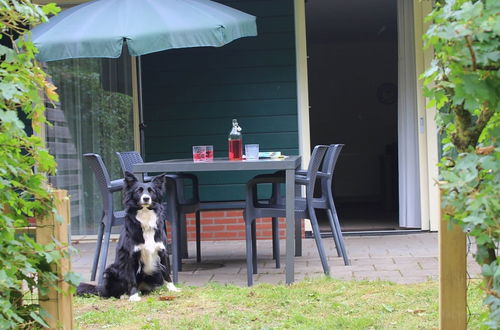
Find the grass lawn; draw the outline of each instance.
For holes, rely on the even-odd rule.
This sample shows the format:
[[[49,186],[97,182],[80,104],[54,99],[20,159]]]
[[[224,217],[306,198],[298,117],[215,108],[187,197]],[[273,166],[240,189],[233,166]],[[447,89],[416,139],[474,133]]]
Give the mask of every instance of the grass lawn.
[[[105,300],[95,297],[77,297],[75,303],[76,326],[81,329],[94,329],[98,328],[121,329],[218,329],[251,328],[262,329],[273,328],[314,329],[438,329],[438,282],[434,281],[408,285],[401,285],[379,281],[341,281],[324,277],[319,279],[302,281],[290,286],[261,284],[250,288],[228,285],[212,284],[202,287],[182,287],[182,292],[173,294],[163,289],[144,297],[140,302],[111,299]],[[469,287],[468,302],[471,313],[469,324],[469,329],[478,329],[480,323],[478,314],[483,311],[480,284],[476,282]]]

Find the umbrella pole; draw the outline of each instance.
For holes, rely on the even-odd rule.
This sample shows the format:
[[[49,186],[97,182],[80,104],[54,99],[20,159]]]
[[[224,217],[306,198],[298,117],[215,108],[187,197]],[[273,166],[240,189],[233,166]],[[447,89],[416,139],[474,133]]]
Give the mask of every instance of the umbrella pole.
[[[139,127],[140,135],[139,133],[140,143],[140,151],[143,158],[144,160],[145,158],[145,146],[144,131],[145,127],[146,127],[144,123],[142,95],[142,75],[141,60],[141,56],[137,56],[136,60],[137,70],[137,81],[138,85],[137,88],[138,92],[139,110],[138,108],[139,114]]]

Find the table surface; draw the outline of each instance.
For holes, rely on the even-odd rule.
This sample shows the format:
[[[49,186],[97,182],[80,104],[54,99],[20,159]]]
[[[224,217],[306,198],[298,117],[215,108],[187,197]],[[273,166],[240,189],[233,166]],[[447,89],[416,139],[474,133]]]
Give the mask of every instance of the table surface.
[[[193,171],[211,171],[254,170],[280,170],[295,169],[300,166],[301,160],[301,156],[288,156],[283,159],[269,159],[247,160],[228,160],[228,158],[216,158],[212,161],[206,162],[195,162],[191,159],[176,159],[152,162],[147,162],[133,165],[133,171],[137,173],[152,172],[177,172],[182,171],[186,172]]]

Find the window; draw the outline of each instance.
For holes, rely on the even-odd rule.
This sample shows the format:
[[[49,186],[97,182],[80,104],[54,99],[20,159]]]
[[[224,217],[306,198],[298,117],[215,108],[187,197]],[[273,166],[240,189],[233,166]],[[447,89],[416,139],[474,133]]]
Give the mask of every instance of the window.
[[[71,59],[51,62],[47,63],[47,70],[58,90],[60,103],[47,107],[47,118],[52,125],[47,127],[46,132],[47,146],[56,159],[58,166],[57,174],[49,179],[51,184],[58,188],[68,190],[71,197],[71,231],[73,235],[81,235],[96,234],[102,215],[102,205],[100,192],[96,184],[93,173],[82,155],[90,152],[100,154],[108,169],[112,180],[123,177],[115,151],[134,150],[132,81],[131,76],[131,58],[125,51],[120,59]],[[116,194],[115,205],[121,205],[120,194]]]

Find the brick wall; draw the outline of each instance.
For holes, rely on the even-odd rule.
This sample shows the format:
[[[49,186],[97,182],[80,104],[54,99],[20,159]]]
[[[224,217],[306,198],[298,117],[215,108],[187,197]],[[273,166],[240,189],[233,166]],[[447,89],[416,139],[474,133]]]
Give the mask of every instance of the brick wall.
[[[201,213],[201,241],[207,241],[234,240],[245,240],[245,227],[242,210],[228,210],[226,211],[205,211]],[[257,239],[265,239],[270,240],[272,236],[271,218],[262,218],[257,220],[256,226],[257,234]],[[196,237],[195,224],[195,218],[194,214],[188,214],[186,218],[187,222],[188,241],[194,241]],[[280,238],[284,240],[286,226],[284,218],[279,218],[279,224]],[[304,235],[303,221],[302,223],[302,235]]]

